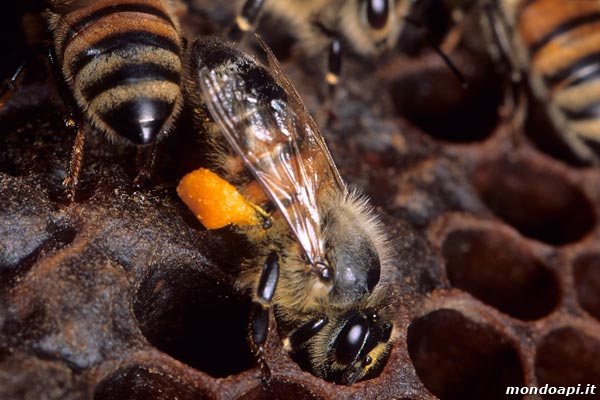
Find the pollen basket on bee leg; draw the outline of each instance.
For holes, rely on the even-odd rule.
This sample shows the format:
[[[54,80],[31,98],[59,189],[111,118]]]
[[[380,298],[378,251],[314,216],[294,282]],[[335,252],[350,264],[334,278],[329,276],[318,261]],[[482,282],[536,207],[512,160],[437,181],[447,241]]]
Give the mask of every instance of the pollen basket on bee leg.
[[[185,175],[181,180],[177,188],[178,195],[203,225],[208,229],[217,229],[232,224],[240,226],[259,225],[264,223],[263,211],[257,206],[249,202],[239,193],[235,187],[212,171],[204,168],[200,168]]]

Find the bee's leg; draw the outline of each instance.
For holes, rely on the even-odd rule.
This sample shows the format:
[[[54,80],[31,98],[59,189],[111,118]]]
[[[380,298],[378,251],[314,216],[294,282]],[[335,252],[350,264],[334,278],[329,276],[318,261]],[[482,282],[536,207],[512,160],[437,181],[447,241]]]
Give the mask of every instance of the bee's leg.
[[[0,110],[2,110],[5,104],[8,99],[12,94],[17,86],[17,82],[22,74],[25,68],[25,61],[23,61],[18,67],[11,77],[6,79],[0,88]]]
[[[253,30],[265,0],[246,0],[241,11],[237,16],[234,24],[229,31],[227,35],[229,39],[238,42],[242,41],[248,33]]]
[[[255,303],[251,318],[250,329],[251,341],[255,355],[259,360],[263,374],[263,380],[267,380],[272,376],[265,357],[265,345],[268,334],[269,326],[269,311],[272,299],[274,295],[279,276],[279,260],[276,252],[272,251],[268,256],[262,271],[257,289]]]
[[[509,92],[505,96],[509,99],[508,102],[510,109],[513,110],[512,119],[512,124],[516,133],[521,132],[525,124],[527,113],[527,108],[526,93],[522,83],[520,74],[513,73],[510,84],[510,88],[506,91]]]
[[[85,133],[82,127],[75,123],[72,128],[77,130],[76,136],[68,169],[67,175],[63,181],[63,186],[64,186],[67,199],[72,203],[75,199],[75,193],[82,162],[85,139]]]
[[[288,337],[283,340],[285,350],[289,352],[301,349],[306,342],[315,335],[328,323],[328,319],[326,315],[321,315],[323,316],[315,317],[292,332]]]
[[[342,47],[339,38],[332,36],[328,52],[327,69],[325,80],[328,87],[328,90],[322,107],[318,114],[317,120],[322,121],[325,126],[328,126],[336,120],[336,116],[333,110],[334,109],[336,89],[340,79],[342,63]]]
[[[333,37],[329,47],[328,58],[328,70],[326,74],[326,81],[328,85],[329,91],[329,98],[333,101],[334,96],[337,85],[341,74],[342,58],[342,49],[341,42],[338,37]]]
[[[56,55],[54,47],[50,46],[47,53],[47,57],[51,65],[54,77],[57,82],[57,86],[59,94],[65,105],[67,111],[67,115],[64,120],[65,126],[72,131],[76,132],[76,136],[66,177],[63,181],[66,196],[69,201],[73,202],[75,198],[75,193],[82,162],[85,140],[85,132],[81,123],[81,115],[69,89],[67,86],[58,61]]]
[[[144,189],[148,187],[150,183],[151,179],[151,174],[153,170],[154,163],[155,157],[155,142],[145,145],[138,146],[137,150],[136,159],[136,164],[138,173],[134,181],[134,187],[137,189]]]
[[[435,39],[432,35],[430,31],[424,26],[422,22],[409,17],[402,18],[407,22],[411,24],[421,31],[424,36],[424,38],[430,46],[442,60],[450,70],[463,88],[467,88],[467,82],[463,74],[453,62],[443,49],[437,44]]]
[[[482,18],[485,18],[484,24],[490,27],[488,35],[491,35],[491,39],[495,44],[497,52],[496,56],[497,60],[508,71],[502,70],[503,73],[508,72],[510,79],[507,83],[505,93],[505,101],[512,112],[512,122],[515,132],[519,132],[525,123],[527,111],[526,93],[523,84],[523,75],[519,67],[519,63],[512,48],[511,36],[510,31],[509,24],[495,2],[491,1],[485,1],[483,5],[484,9]]]

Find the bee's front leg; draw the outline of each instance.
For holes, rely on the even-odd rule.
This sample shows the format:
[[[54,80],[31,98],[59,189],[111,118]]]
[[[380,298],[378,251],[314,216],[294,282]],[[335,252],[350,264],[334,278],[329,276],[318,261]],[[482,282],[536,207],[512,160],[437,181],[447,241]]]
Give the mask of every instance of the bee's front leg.
[[[279,277],[279,258],[276,252],[272,250],[269,254],[264,264],[257,289],[255,303],[251,318],[250,327],[250,337],[254,352],[260,363],[263,374],[263,380],[270,380],[271,373],[265,357],[265,345],[268,334],[269,326],[269,311]]]
[[[336,92],[340,79],[343,58],[341,41],[336,35],[331,36],[331,40],[327,54],[327,70],[325,76],[325,81],[327,85],[327,91],[323,104],[316,118],[326,126],[332,125],[337,119],[337,117],[334,112]],[[331,35],[331,33],[324,31],[329,35]]]
[[[330,101],[333,101],[335,94],[335,90],[339,81],[341,73],[342,63],[342,47],[340,39],[337,37],[333,37],[330,44],[328,55],[328,70],[326,74],[326,81],[328,85],[329,89],[329,93]]]

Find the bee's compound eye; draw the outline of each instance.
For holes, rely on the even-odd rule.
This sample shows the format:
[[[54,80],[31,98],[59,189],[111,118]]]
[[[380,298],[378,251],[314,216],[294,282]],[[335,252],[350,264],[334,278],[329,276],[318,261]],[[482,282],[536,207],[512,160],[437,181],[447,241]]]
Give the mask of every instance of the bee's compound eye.
[[[367,0],[366,8],[367,20],[372,28],[378,30],[383,28],[386,24],[388,19],[389,13],[389,0]]]
[[[335,356],[337,361],[343,364],[350,364],[357,358],[362,348],[369,329],[368,321],[360,315],[357,314],[350,318],[348,322],[340,332],[334,344],[335,350]]]

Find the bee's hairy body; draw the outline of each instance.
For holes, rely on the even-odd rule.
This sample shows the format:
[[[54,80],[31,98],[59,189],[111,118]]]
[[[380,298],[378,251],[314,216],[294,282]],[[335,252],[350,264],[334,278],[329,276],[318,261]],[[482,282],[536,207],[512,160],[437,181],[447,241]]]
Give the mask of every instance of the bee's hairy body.
[[[283,334],[288,339],[307,322],[328,321],[307,338],[288,347],[293,356],[304,352],[312,372],[325,379],[350,384],[378,373],[385,363],[391,347],[391,323],[385,322],[383,296],[389,275],[388,251],[381,228],[365,199],[347,190],[341,181],[320,136],[301,107],[296,93],[285,87],[282,71],[269,65],[269,70],[234,46],[215,40],[205,39],[194,42],[192,51],[190,71],[200,71],[200,85],[192,78],[187,88],[194,104],[205,104],[196,110],[212,148],[211,158],[214,170],[224,179],[235,186],[245,199],[271,214],[269,228],[257,225],[238,227],[253,247],[254,256],[244,261],[238,282],[239,288],[253,294],[255,303],[263,307],[274,305],[277,318],[287,329]],[[343,341],[352,322],[364,335],[364,345],[349,350],[351,360],[336,360],[336,344]],[[279,274],[273,297],[265,300],[260,288],[264,278],[264,267],[276,256]],[[316,269],[316,265],[325,266],[327,279]],[[307,187],[297,183],[306,177]],[[311,222],[311,215],[319,220]]]

